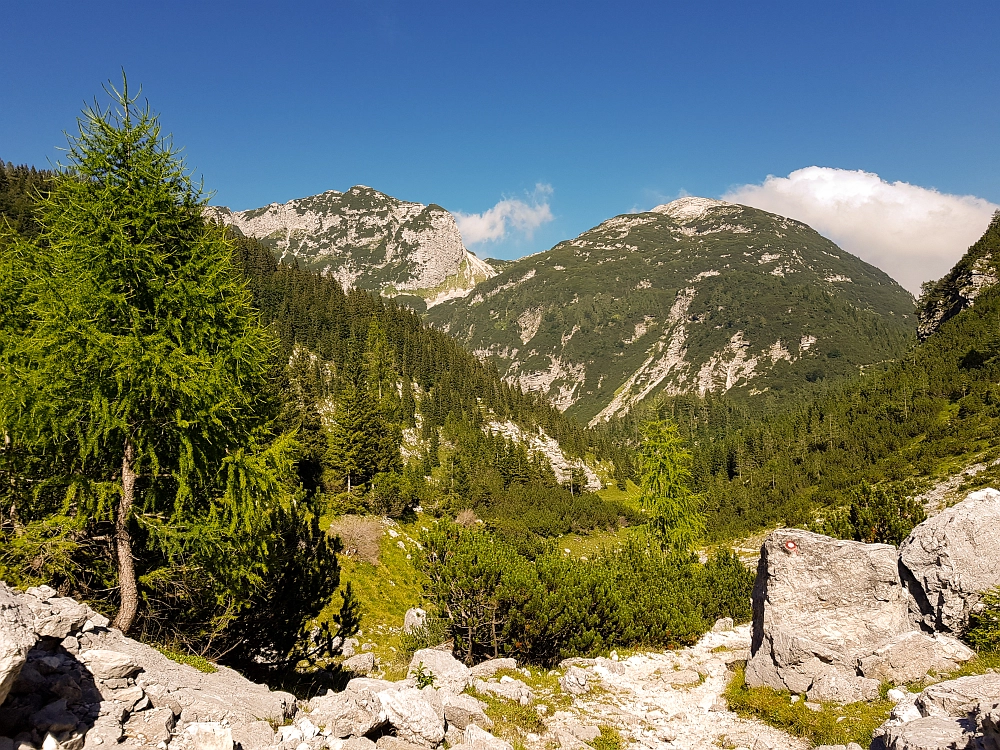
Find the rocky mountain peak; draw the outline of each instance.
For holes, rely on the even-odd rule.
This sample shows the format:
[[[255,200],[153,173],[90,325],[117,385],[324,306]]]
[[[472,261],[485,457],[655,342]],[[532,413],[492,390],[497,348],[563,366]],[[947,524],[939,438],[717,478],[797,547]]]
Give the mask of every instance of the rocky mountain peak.
[[[244,211],[233,211],[224,207],[212,207],[209,211],[214,217],[244,234],[256,237],[272,248],[282,260],[296,260],[301,266],[333,276],[345,287],[352,286],[379,292],[386,296],[409,295],[422,298],[428,307],[445,300],[466,295],[478,282],[492,277],[496,271],[465,248],[455,218],[443,207],[399,200],[364,185],[356,185],[344,192],[332,190],[315,195]]]
[[[658,205],[650,210],[651,213],[657,213],[669,216],[680,223],[686,223],[698,220],[703,218],[715,209],[726,208],[739,210],[741,206],[723,201],[693,196],[686,196],[665,204]]]

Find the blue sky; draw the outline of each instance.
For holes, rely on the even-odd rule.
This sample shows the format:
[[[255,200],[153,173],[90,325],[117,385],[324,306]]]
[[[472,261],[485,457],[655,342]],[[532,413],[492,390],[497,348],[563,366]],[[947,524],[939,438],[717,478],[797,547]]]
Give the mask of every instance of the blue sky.
[[[218,203],[241,209],[363,183],[403,199],[440,204],[454,212],[482,213],[505,198],[549,206],[550,217],[528,233],[509,224],[502,240],[471,245],[480,256],[513,257],[547,248],[618,213],[644,209],[686,193],[714,197],[813,165],[875,173],[884,179],[1000,203],[1000,63],[995,43],[1000,7],[997,2],[732,2],[704,3],[380,2],[35,2],[5,6],[0,42],[0,159],[42,165],[54,157],[82,104],[123,67],[145,93]]]

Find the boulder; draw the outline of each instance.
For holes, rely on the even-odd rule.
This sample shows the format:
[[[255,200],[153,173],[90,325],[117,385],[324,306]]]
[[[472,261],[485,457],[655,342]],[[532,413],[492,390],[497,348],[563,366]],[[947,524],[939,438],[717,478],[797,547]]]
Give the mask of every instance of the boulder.
[[[341,741],[341,750],[376,750],[376,743],[365,737],[355,737]]]
[[[460,693],[468,686],[470,679],[469,668],[456,659],[451,653],[434,649],[422,649],[415,652],[409,667],[409,675],[414,676],[421,667],[426,674],[434,675],[434,687],[447,689],[455,693]]]
[[[45,706],[32,714],[29,720],[30,724],[39,731],[44,732],[58,733],[74,729],[79,719],[67,709],[67,701],[62,698]]]
[[[981,702],[996,701],[1000,696],[1000,674],[994,673],[963,677],[935,684],[924,689],[916,698],[916,705],[923,717],[964,717],[971,713]]]
[[[185,727],[183,735],[192,750],[234,750],[233,732],[231,728],[216,722],[196,722]]]
[[[564,691],[573,695],[579,695],[588,692],[590,688],[589,683],[589,677],[587,672],[581,668],[576,666],[569,666],[563,676],[559,678],[558,682]]]
[[[841,703],[851,703],[861,701],[872,701],[878,699],[879,695],[880,684],[878,680],[858,677],[841,670],[832,669],[818,675],[813,681],[807,693],[809,701],[829,701]]]
[[[898,574],[896,549],[889,545],[845,541],[795,529],[779,529],[768,536],[762,548],[752,599],[754,613],[751,654],[746,673],[747,684],[805,694],[819,677],[836,670],[844,678],[865,679],[857,676],[858,661],[876,652],[894,637],[912,629],[909,622],[907,600]],[[858,681],[852,690],[863,693],[867,690],[866,684]]]
[[[465,745],[474,750],[513,750],[512,746],[504,740],[500,739],[475,724],[470,724],[465,731]]]
[[[445,733],[445,722],[425,696],[417,688],[405,688],[394,690],[386,690],[378,694],[388,721],[396,731],[396,736],[413,744],[429,747],[435,747],[443,740]]]
[[[498,658],[485,661],[475,665],[470,668],[470,676],[474,678],[485,678],[493,676],[497,671],[506,670],[514,670],[518,667],[516,660],[512,658]]]
[[[48,587],[30,588],[22,599],[33,613],[35,622],[34,629],[39,637],[49,637],[61,640],[66,638],[72,633],[79,631],[90,617],[91,609],[71,598],[55,596],[56,592]]]
[[[859,671],[865,677],[897,683],[919,681],[930,671],[945,672],[953,671],[961,664],[975,656],[975,652],[957,640],[945,635],[931,636],[915,630],[895,636],[872,654],[859,660]]]
[[[170,743],[173,729],[177,720],[169,709],[154,709],[133,713],[123,727],[126,737],[140,740],[143,745],[156,746],[159,742]]]
[[[558,729],[555,732],[556,739],[561,750],[590,750],[588,745],[581,740],[572,733],[566,730]]]
[[[365,653],[357,654],[344,660],[341,665],[346,670],[361,675],[367,675],[375,670],[375,657],[370,651]]]
[[[331,736],[342,738],[364,735],[387,721],[387,717],[381,702],[375,693],[367,689],[343,691],[342,692],[314,698],[310,702],[310,719],[318,726],[328,731]]]
[[[886,750],[963,750],[969,747],[974,735],[968,721],[954,718],[924,717],[898,726],[890,727],[881,736]]]
[[[4,701],[27,660],[27,656],[37,639],[33,628],[34,618],[33,613],[15,592],[0,581],[0,705]]]
[[[376,694],[384,690],[396,688],[400,686],[390,681],[374,678],[360,677],[349,680],[345,688],[345,692],[354,691],[368,690]]]
[[[487,729],[492,727],[492,722],[485,714],[485,704],[470,695],[464,694],[453,694],[447,691],[441,691],[440,695],[444,709],[445,717],[449,726],[453,726],[463,730],[470,724],[474,723]]]
[[[969,494],[963,501],[918,525],[901,545],[899,552],[900,570],[911,597],[912,615],[928,630],[962,634],[983,593],[1000,585],[1000,498],[1000,491],[989,488]]]
[[[734,620],[730,617],[724,617],[718,619],[712,628],[712,632],[728,632],[734,630]]]
[[[403,629],[403,634],[410,634],[426,625],[427,619],[427,612],[420,608],[412,608],[407,610],[404,616]]]
[[[134,659],[128,654],[113,650],[103,649],[91,649],[80,654],[80,659],[88,668],[95,677],[102,680],[118,679],[131,677],[138,673],[141,669]]]

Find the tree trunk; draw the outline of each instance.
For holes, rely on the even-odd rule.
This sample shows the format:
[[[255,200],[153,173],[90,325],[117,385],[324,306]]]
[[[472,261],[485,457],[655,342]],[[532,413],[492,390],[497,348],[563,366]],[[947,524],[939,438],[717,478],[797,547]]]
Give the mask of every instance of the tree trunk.
[[[138,607],[138,595],[131,544],[131,539],[128,526],[135,495],[136,474],[134,470],[135,446],[127,436],[122,464],[122,477],[121,496],[115,526],[116,545],[121,606],[113,624],[123,632],[127,632],[132,626]]]

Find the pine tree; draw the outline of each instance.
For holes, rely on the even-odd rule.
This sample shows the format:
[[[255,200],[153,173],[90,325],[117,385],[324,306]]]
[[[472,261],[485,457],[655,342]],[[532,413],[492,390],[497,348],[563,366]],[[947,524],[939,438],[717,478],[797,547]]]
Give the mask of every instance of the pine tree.
[[[288,440],[266,447],[266,377],[275,353],[275,341],[259,323],[247,291],[231,266],[231,249],[220,228],[205,223],[201,214],[205,201],[147,106],[139,110],[125,83],[120,94],[112,89],[113,107],[87,106],[79,120],[79,135],[69,137],[68,163],[40,203],[38,241],[9,236],[3,244],[0,274],[0,426],[13,445],[35,453],[60,456],[67,470],[63,482],[68,502],[95,516],[113,518],[120,606],[114,625],[127,632],[141,601],[134,564],[135,536],[141,523],[143,543],[161,546],[168,557],[185,545],[209,544],[222,536],[252,545],[266,522],[268,504],[281,492],[280,473],[290,467]],[[232,574],[251,583],[257,574],[250,568]]]

